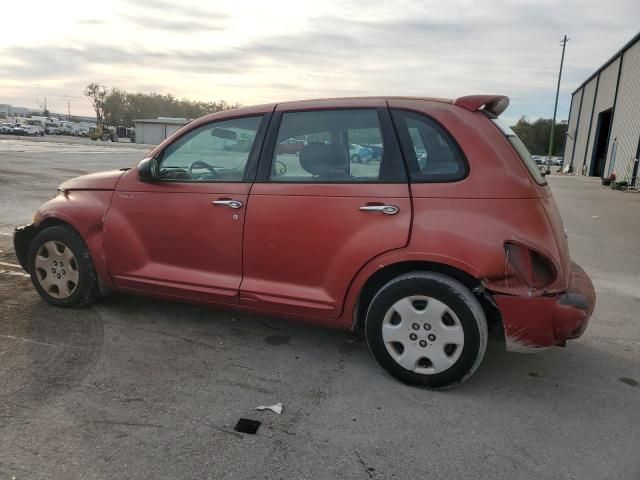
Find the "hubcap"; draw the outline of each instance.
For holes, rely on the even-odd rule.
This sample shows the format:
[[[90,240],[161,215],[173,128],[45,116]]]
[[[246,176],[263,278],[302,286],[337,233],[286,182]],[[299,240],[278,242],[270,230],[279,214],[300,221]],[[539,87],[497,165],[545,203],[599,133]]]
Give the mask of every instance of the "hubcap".
[[[444,303],[434,298],[426,296],[410,296],[402,299],[393,304],[384,317],[382,328],[382,335],[387,351],[398,364],[408,370],[422,374],[434,374],[442,372],[451,367],[460,357],[464,344],[464,332],[458,316]]]
[[[53,297],[61,299],[67,298],[73,294],[77,287],[79,276],[78,268],[76,258],[70,249],[62,243],[57,241],[47,241],[39,249],[36,255],[35,262],[35,272],[38,281],[43,290]]]

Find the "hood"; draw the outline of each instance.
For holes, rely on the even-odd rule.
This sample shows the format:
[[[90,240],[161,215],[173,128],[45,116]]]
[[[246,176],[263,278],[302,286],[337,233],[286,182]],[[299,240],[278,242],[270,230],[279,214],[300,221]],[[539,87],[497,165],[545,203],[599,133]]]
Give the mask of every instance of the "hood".
[[[113,171],[100,172],[73,178],[62,183],[59,187],[59,189],[64,191],[73,190],[114,190],[119,178],[124,174],[126,170],[111,170]]]

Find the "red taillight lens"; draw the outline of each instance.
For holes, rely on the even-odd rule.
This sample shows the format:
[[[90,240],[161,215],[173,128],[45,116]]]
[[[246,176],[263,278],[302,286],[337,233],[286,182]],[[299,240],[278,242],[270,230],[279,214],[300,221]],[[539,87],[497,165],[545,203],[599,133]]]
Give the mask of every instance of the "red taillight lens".
[[[541,254],[529,248],[519,244],[511,242],[505,242],[504,247],[507,260],[513,269],[517,277],[530,288],[536,289],[540,289],[552,284],[556,277],[556,271],[551,261]]]

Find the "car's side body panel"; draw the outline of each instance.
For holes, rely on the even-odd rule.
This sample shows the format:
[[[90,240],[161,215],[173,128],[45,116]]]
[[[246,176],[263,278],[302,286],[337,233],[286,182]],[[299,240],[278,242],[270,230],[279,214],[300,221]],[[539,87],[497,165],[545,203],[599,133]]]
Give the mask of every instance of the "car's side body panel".
[[[386,251],[404,247],[408,240],[411,217],[411,207],[408,189],[406,184],[375,185],[334,184],[330,185],[257,183],[252,189],[248,205],[244,246],[244,276],[241,289],[241,304],[289,313],[316,315],[329,323],[341,313],[344,294],[356,272],[372,258]],[[396,205],[400,213],[390,215],[362,211],[358,208],[372,202]]]

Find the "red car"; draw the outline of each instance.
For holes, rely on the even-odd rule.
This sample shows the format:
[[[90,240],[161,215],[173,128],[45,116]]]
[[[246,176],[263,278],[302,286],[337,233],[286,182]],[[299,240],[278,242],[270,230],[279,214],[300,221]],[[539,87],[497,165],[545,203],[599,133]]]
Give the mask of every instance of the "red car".
[[[461,383],[475,371],[484,356],[489,331],[503,334],[509,350],[533,351],[564,343],[583,334],[596,300],[590,277],[570,259],[565,231],[549,187],[522,142],[496,119],[508,105],[508,97],[479,95],[449,100],[422,98],[357,98],[313,100],[241,108],[209,115],[187,125],[150,152],[135,168],[87,175],[62,183],[56,196],[39,208],[31,225],[15,230],[15,251],[41,297],[55,306],[74,307],[88,305],[109,289],[280,316],[364,332],[372,354],[389,373],[406,383],[439,389]],[[347,147],[354,142],[382,145],[381,161],[364,164],[351,162]],[[295,137],[307,139],[298,156],[281,154]]]

